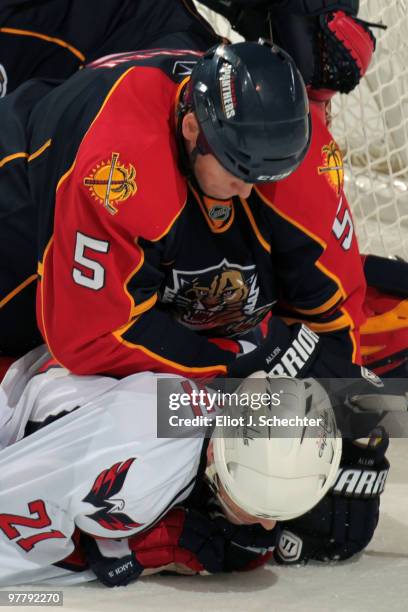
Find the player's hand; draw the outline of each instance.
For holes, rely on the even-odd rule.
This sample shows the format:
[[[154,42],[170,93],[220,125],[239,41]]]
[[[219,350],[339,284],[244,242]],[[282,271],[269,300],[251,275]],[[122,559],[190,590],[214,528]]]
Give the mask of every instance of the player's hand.
[[[205,573],[204,567],[193,553],[187,549],[180,546],[180,538],[184,530],[185,512],[181,507],[170,511],[167,515],[151,528],[140,533],[121,540],[98,539],[82,534],[81,539],[82,548],[85,552],[88,563],[100,582],[109,587],[124,586],[144,575],[166,571],[185,574]]]
[[[272,316],[268,323],[267,335],[257,348],[245,354],[239,354],[235,360],[228,367],[228,376],[232,378],[244,378],[257,371],[264,371],[269,374],[284,375],[295,377],[307,376],[319,352],[320,337],[304,324],[286,325],[280,318]]]
[[[192,551],[208,573],[229,572],[254,569],[264,564],[272,555],[272,551],[277,543],[280,530],[277,525],[273,530],[267,531],[260,524],[242,525],[231,524],[219,511],[215,513],[210,512],[209,516],[195,510],[187,510],[184,530],[180,541],[180,545]]]
[[[211,570],[220,572],[218,560],[223,558],[223,539],[220,533],[217,538],[212,539],[214,528],[212,524],[208,525],[208,521],[190,515],[186,522],[186,511],[181,508],[175,508],[150,529],[122,540],[96,539],[82,534],[81,541],[88,563],[100,582],[109,587],[124,586],[144,575],[166,571],[175,573],[190,574],[207,573]],[[204,563],[200,563],[199,556],[203,559]],[[184,548],[181,543],[187,544]]]
[[[277,527],[269,532],[260,525],[233,525],[221,513],[218,506],[211,511],[212,504],[204,510],[178,508],[171,510],[162,522],[166,529],[160,527],[160,523],[149,531],[130,538],[130,545],[140,563],[149,568],[156,567],[174,571],[174,568],[187,567],[191,573],[210,574],[248,569],[253,569],[263,564],[271,555],[278,538],[279,531]],[[157,540],[161,528],[160,547]]]
[[[273,551],[279,540],[281,529],[279,524],[276,524],[274,528],[270,530],[264,529],[260,524],[244,525],[236,525],[229,522],[225,517],[219,515],[213,519],[224,536],[226,543],[224,554],[224,572],[240,571],[244,571],[264,565],[272,556]]]
[[[81,542],[87,561],[100,582],[109,587],[126,585],[144,575],[161,572],[168,572],[184,574],[209,574],[254,569],[265,563],[271,556],[279,534],[278,527],[268,532],[259,525],[233,525],[219,514],[211,517],[194,509],[177,508],[172,510],[152,528],[141,533],[122,540],[95,539],[82,534]]]
[[[349,440],[343,440],[343,453],[341,463],[334,487],[329,492],[311,511],[300,517],[282,524],[283,531],[274,553],[275,560],[280,564],[306,563],[310,559],[322,561],[345,560],[364,549],[371,540],[377,525],[379,516],[380,496],[384,488],[389,468],[389,463],[385,456],[389,441],[386,431],[380,429],[371,436],[368,445],[363,446]]]
[[[140,564],[135,555],[128,547],[126,543],[119,548],[123,540],[119,540],[97,539],[82,533],[81,536],[81,548],[85,556],[87,562],[90,568],[101,583],[108,587],[125,586],[134,581],[142,574],[145,568]]]

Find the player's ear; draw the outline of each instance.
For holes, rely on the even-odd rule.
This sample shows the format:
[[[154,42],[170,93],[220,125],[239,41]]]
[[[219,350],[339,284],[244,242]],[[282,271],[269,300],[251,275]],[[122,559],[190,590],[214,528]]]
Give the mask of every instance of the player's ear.
[[[182,133],[184,138],[194,147],[199,134],[199,125],[197,120],[193,112],[189,112],[184,115],[182,122]]]

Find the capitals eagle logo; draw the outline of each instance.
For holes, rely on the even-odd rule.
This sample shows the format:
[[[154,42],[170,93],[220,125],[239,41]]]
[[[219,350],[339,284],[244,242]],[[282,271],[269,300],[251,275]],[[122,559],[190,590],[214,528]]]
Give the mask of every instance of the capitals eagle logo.
[[[123,500],[115,498],[122,488],[129,470],[136,458],[129,458],[128,460],[116,463],[109,468],[102,471],[97,477],[90,492],[81,500],[101,509],[96,512],[86,516],[97,522],[102,528],[114,531],[118,530],[125,531],[136,528],[144,524],[135,522],[129,516],[122,512],[125,504]]]

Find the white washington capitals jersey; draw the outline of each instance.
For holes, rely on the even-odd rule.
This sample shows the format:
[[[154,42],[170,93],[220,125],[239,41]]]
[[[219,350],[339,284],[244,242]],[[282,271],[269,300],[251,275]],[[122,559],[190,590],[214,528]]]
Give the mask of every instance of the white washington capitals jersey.
[[[0,586],[17,584],[24,574],[26,582],[44,568],[67,557],[75,549],[71,537],[76,526],[92,535],[108,538],[122,538],[146,529],[173,507],[188,497],[196,481],[204,438],[158,439],[156,435],[156,376],[151,373],[133,375],[121,380],[98,376],[76,377],[61,369],[53,369],[41,374],[32,375],[50,355],[40,347],[14,364],[1,385],[0,406],[0,494]],[[27,424],[33,421],[43,421],[61,412],[65,415],[23,438]]]

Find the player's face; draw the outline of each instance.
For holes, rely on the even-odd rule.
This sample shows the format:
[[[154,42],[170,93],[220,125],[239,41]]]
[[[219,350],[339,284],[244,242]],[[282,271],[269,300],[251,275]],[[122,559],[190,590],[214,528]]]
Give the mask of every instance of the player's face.
[[[212,154],[208,154],[204,155],[198,154],[193,161],[193,168],[195,176],[204,194],[215,199],[229,199],[236,196],[246,199],[250,195],[253,185],[244,181],[233,175],[224,168]],[[186,148],[189,156],[195,148],[200,129],[194,114],[190,112],[185,115],[183,119],[182,128]]]
[[[212,154],[202,155],[198,154],[194,166],[194,174],[202,190],[206,195],[216,199],[229,199],[236,196],[246,199],[250,195],[253,185],[245,182],[227,171]]]
[[[268,531],[273,529],[276,525],[276,521],[271,519],[266,519],[254,516],[249,514],[240,508],[228,495],[221,483],[219,483],[218,490],[218,497],[225,515],[229,522],[239,525],[246,525],[259,524]]]

